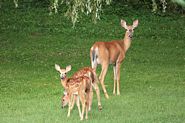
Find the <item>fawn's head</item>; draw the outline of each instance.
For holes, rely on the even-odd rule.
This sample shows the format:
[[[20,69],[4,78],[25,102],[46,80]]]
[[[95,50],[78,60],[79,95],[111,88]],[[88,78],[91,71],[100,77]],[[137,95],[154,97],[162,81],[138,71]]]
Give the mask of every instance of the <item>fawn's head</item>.
[[[66,91],[64,91],[64,95],[62,96],[61,101],[62,108],[63,108],[67,105],[69,101],[69,97]]]
[[[138,25],[138,20],[135,20],[133,23],[133,25],[127,25],[125,20],[121,20],[121,26],[127,30],[126,32],[129,38],[132,38],[134,31],[134,30]]]
[[[55,64],[55,69],[60,73],[60,77],[62,80],[66,78],[66,74],[71,70],[71,65],[67,66],[65,69],[61,69],[59,65]]]

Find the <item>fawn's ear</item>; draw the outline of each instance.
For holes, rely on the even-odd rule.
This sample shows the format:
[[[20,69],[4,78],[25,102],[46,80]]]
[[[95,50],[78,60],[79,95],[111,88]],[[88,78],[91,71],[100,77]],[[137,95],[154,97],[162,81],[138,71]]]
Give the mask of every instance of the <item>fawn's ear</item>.
[[[127,29],[126,21],[125,20],[121,20],[121,26],[126,29]]]
[[[59,65],[57,64],[55,64],[55,69],[60,72],[61,70]]]
[[[135,20],[133,23],[133,28],[136,28],[137,27],[139,22],[137,21],[139,20]]]
[[[70,71],[71,69],[71,65],[68,65],[66,68],[66,73]]]

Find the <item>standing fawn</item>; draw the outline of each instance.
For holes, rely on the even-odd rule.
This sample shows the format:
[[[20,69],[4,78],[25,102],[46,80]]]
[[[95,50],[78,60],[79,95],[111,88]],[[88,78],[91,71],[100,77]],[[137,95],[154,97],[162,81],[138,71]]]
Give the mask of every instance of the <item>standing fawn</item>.
[[[104,80],[108,69],[109,64],[113,64],[114,78],[114,85],[113,94],[115,94],[116,88],[116,84],[117,86],[117,95],[120,95],[120,68],[121,64],[125,57],[126,53],[130,46],[133,35],[134,30],[138,25],[138,20],[133,21],[133,25],[127,25],[126,22],[127,21],[121,20],[121,26],[126,29],[126,32],[123,40],[114,40],[110,42],[95,42],[93,46],[91,47],[90,52],[91,62],[92,68],[96,69],[97,65],[100,64],[101,64],[101,72],[99,78],[106,98],[109,98],[104,84]]]
[[[77,78],[82,76],[86,76],[90,75],[90,78],[92,81],[93,88],[95,89],[98,101],[98,109],[101,110],[102,110],[102,108],[100,98],[100,93],[98,85],[98,80],[95,70],[90,67],[85,67],[81,69],[73,74],[72,78]],[[62,108],[66,106],[68,104],[69,100],[68,94],[65,90],[63,97],[62,98]],[[89,110],[91,110],[92,101],[93,95],[93,91],[89,92],[91,93],[90,99]],[[76,98],[75,95],[72,103],[72,108],[73,108]]]
[[[91,99],[89,99],[91,95],[90,96],[90,92],[92,89],[92,80],[89,78],[91,77],[83,76],[76,78],[67,78],[66,74],[71,70],[71,66],[67,66],[65,69],[61,69],[59,65],[55,64],[55,69],[60,73],[61,83],[64,88],[68,94],[69,100],[68,109],[68,113],[67,117],[71,116],[70,115],[70,112],[72,108],[72,101],[74,98],[72,97],[76,96],[77,97],[76,102],[78,109],[81,120],[83,120],[84,112],[86,109],[86,119],[88,118],[88,114],[89,100]],[[79,100],[81,101],[82,105],[82,111],[81,113],[80,104]]]

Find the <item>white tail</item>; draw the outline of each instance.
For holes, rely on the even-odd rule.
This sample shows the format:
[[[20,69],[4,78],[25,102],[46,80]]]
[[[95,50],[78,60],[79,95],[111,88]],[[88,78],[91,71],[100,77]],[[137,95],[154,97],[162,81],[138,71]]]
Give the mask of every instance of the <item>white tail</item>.
[[[133,35],[134,30],[138,25],[138,20],[133,21],[133,25],[129,25],[129,27],[124,20],[121,20],[121,26],[126,29],[126,32],[123,40],[114,40],[110,42],[97,42],[91,47],[90,52],[91,62],[92,68],[96,69],[97,65],[100,64],[101,64],[102,69],[99,78],[106,98],[109,98],[104,84],[104,80],[108,69],[109,64],[113,64],[114,78],[114,85],[113,94],[115,94],[116,88],[116,84],[117,86],[117,95],[120,95],[120,68],[121,64],[125,57],[127,51],[131,44],[131,42]]]

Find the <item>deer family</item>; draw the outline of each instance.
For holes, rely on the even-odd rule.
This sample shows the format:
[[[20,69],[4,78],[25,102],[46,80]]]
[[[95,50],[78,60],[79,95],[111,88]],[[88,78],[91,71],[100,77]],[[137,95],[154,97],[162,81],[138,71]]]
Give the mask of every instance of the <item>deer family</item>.
[[[97,69],[96,68],[99,63],[101,66],[101,72],[99,78],[106,98],[109,98],[104,84],[104,80],[108,69],[109,64],[113,64],[114,78],[114,84],[113,93],[115,96],[116,90],[116,85],[117,87],[117,95],[120,95],[120,68],[121,64],[125,57],[126,53],[129,48],[131,44],[132,39],[134,30],[138,25],[138,20],[133,21],[133,25],[127,25],[126,22],[127,21],[121,20],[121,26],[126,29],[126,33],[125,34],[124,39],[120,40],[114,40],[110,42],[95,42],[93,46],[91,47],[90,51],[91,65],[93,69]]]
[[[74,98],[75,95],[77,97],[76,102],[78,108],[80,119],[83,120],[84,112],[86,109],[86,120],[88,117],[88,110],[90,99],[89,99],[91,95],[90,96],[90,92],[92,89],[92,81],[89,76],[81,76],[77,78],[67,78],[66,74],[71,70],[71,66],[67,66],[65,69],[61,69],[59,65],[55,64],[55,69],[60,73],[61,83],[64,88],[68,94],[69,99],[68,110],[67,118],[68,116],[69,118],[72,107],[72,101]],[[79,100],[81,101],[82,105],[82,111],[81,113],[80,104]]]
[[[96,73],[91,67],[85,67],[81,69],[73,74],[72,78],[77,78],[82,76],[86,76],[90,75],[90,78],[92,81],[93,88],[95,89],[98,101],[98,106],[99,110],[103,110],[102,109],[100,98],[100,93],[99,89],[98,84],[97,85],[98,79]],[[68,104],[69,100],[68,94],[65,90],[63,97],[62,95],[62,108],[66,106]],[[93,91],[89,92],[91,93],[90,99],[89,110],[91,110],[92,100],[93,95]],[[75,100],[76,100],[76,96],[75,95],[72,103],[72,108],[73,108]]]

